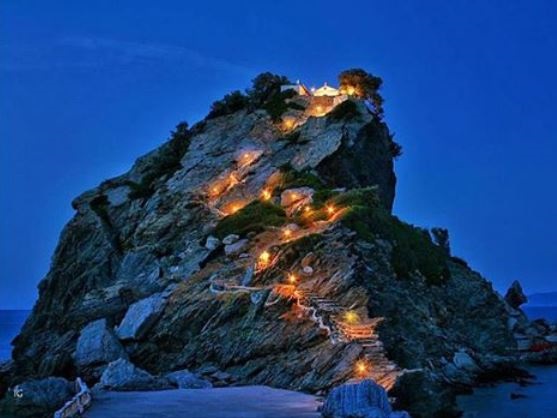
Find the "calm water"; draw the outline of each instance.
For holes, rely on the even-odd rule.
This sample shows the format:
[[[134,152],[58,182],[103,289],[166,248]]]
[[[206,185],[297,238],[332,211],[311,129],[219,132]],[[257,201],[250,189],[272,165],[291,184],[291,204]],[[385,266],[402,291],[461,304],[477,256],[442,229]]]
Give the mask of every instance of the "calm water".
[[[3,360],[11,358],[11,341],[18,333],[30,312],[29,310],[0,310],[0,360]]]
[[[542,318],[546,319],[549,321],[554,323],[557,322],[557,306],[529,306],[527,305],[523,307],[524,311],[531,320]]]
[[[472,395],[459,397],[458,402],[460,407],[465,413],[464,418],[557,418],[557,365],[552,366],[539,366],[527,368],[536,378],[536,383],[522,388],[516,383],[505,383],[493,387],[476,389]],[[547,319],[551,322],[557,322],[557,306],[526,306],[522,308],[531,320],[541,318]],[[527,397],[511,400],[511,393]]]
[[[473,395],[459,397],[458,402],[460,407],[465,413],[464,418],[557,418],[557,365],[553,366],[538,366],[527,369],[538,378],[535,384],[522,387],[514,383],[505,383],[492,387],[475,389]],[[511,400],[511,393],[525,396],[525,398]]]

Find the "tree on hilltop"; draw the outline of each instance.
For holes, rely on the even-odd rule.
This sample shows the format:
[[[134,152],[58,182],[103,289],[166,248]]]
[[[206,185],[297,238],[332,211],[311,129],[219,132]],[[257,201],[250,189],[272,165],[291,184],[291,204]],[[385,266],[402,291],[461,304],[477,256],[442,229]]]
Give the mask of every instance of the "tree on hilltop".
[[[274,74],[270,72],[265,72],[260,74],[252,80],[252,87],[246,91],[250,101],[256,108],[266,103],[279,93],[280,93],[280,86],[287,84],[292,84],[286,76]]]
[[[359,98],[369,100],[372,104],[374,108],[374,114],[381,119],[383,115],[383,105],[384,101],[379,92],[383,82],[381,78],[369,73],[362,69],[357,68],[355,69],[351,69],[341,72],[338,77],[339,81],[339,88],[342,93],[358,97]]]

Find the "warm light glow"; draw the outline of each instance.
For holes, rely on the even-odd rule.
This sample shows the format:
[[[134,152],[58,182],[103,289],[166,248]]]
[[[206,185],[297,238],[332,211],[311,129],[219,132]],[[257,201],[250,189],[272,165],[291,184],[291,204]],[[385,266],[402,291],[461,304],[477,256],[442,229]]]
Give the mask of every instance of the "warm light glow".
[[[350,86],[346,87],[346,93],[349,95],[354,95],[355,91],[355,88],[353,86]]]
[[[308,214],[311,213],[312,210],[310,206],[305,206],[304,208],[304,212]]]
[[[284,129],[289,130],[293,128],[295,122],[293,118],[285,118],[283,121],[283,125]]]
[[[294,284],[297,282],[297,278],[294,274],[290,273],[292,274],[289,274],[288,279],[289,283]]]
[[[335,210],[334,206],[330,205],[326,208],[328,214],[330,215],[334,214]]]
[[[270,259],[270,253],[267,251],[263,251],[259,256],[259,261],[262,265],[266,265],[269,263]]]
[[[237,211],[241,209],[241,206],[238,204],[232,204],[230,208],[229,213],[232,214],[236,213]]]
[[[352,311],[347,311],[344,315],[344,320],[348,323],[353,324],[357,322],[358,322],[359,318],[358,314],[356,312]]]
[[[231,173],[229,176],[229,181],[231,186],[234,185],[238,183],[238,179],[236,177],[234,173]]]
[[[272,196],[271,192],[267,189],[264,189],[261,194],[262,199],[265,200],[269,200]]]
[[[299,198],[298,194],[296,192],[292,192],[290,195],[291,199],[294,200],[298,200]]]
[[[356,364],[356,371],[358,375],[362,376],[366,374],[368,370],[368,364],[363,360],[359,360]]]
[[[288,238],[292,236],[292,231],[289,229],[287,228],[283,230],[283,236],[286,238]]]
[[[220,192],[218,187],[214,186],[212,189],[212,193],[215,195],[218,195],[219,193]]]
[[[323,111],[323,107],[321,105],[317,105],[316,108],[316,113],[321,114]]]

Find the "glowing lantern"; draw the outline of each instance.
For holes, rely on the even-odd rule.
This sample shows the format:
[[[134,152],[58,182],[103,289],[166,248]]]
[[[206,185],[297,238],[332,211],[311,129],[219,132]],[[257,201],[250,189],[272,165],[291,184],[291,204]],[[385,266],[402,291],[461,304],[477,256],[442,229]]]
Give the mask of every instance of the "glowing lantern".
[[[236,213],[242,207],[238,204],[232,204],[230,208],[229,213],[232,214]]]
[[[262,199],[265,200],[269,200],[271,197],[272,196],[270,191],[268,189],[264,189],[261,194]]]
[[[344,318],[345,322],[352,324],[358,322],[359,318],[358,314],[356,312],[352,311],[348,311],[344,314]]]
[[[285,118],[283,121],[283,126],[285,130],[289,130],[293,128],[294,126],[295,120],[292,118]]]
[[[297,282],[297,278],[294,274],[290,273],[292,274],[289,274],[288,279],[289,283],[294,284]]]
[[[356,364],[356,371],[359,376],[363,376],[367,373],[368,369],[368,364],[363,360],[359,360]]]
[[[231,173],[229,176],[229,182],[230,186],[233,186],[239,183],[239,182],[234,173]]]
[[[259,256],[259,261],[262,266],[267,266],[270,260],[270,253],[267,251],[263,251]]]

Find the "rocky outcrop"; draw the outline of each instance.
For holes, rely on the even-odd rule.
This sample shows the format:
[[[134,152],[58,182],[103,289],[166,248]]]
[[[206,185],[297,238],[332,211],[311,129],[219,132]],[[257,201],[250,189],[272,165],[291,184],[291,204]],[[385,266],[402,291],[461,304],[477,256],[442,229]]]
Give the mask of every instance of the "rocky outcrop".
[[[116,332],[119,339],[126,340],[130,339],[137,340],[141,339],[156,321],[162,312],[166,302],[165,297],[163,293],[156,293],[131,305],[125,315]]]
[[[100,319],[92,322],[83,328],[78,339],[74,357],[77,368],[83,371],[89,370],[106,364],[120,358],[127,358],[127,354],[115,335],[112,330],[108,329],[106,319]]]
[[[101,377],[98,387],[100,389],[119,391],[144,390],[150,390],[169,389],[171,386],[169,381],[162,378],[158,378],[135,366],[127,360],[123,359],[118,359],[108,365]]]
[[[527,303],[528,300],[522,289],[522,288],[519,282],[515,280],[507,291],[505,295],[505,300],[512,308],[517,309],[523,304]]]
[[[406,412],[401,411],[393,412],[389,400],[385,391],[382,387],[370,380],[365,380],[359,383],[350,383],[334,388],[327,397],[323,406],[322,412],[323,418],[352,418],[356,417],[367,418],[411,418]]]
[[[73,384],[63,378],[57,377],[48,377],[48,378],[37,380],[30,380],[14,387],[9,391],[7,396],[0,403],[0,416],[6,416],[32,417],[43,416],[47,416],[65,404],[75,394]]]
[[[187,370],[181,370],[179,371],[171,372],[165,376],[168,381],[172,384],[179,388],[184,389],[201,389],[210,388],[214,386],[209,381],[202,378]]]
[[[429,390],[440,382],[458,384],[471,364],[465,354],[482,368],[490,355],[507,353],[514,341],[509,328],[510,308],[483,277],[431,241],[430,234],[390,216],[396,180],[393,169],[393,141],[386,124],[368,111],[363,101],[348,99],[350,114],[334,112],[317,118],[298,108],[288,111],[297,121],[287,129],[261,109],[244,109],[228,115],[206,119],[138,160],[126,174],[105,182],[74,199],[75,216],[64,228],[48,274],[39,284],[39,300],[14,344],[14,364],[1,380],[11,384],[46,375],[83,376],[87,382],[119,390],[166,387],[171,383],[164,376],[172,371],[188,369],[218,386],[229,384],[260,384],[311,392],[325,392],[355,377],[355,362],[373,353],[369,374],[391,386],[402,369],[427,370],[423,386]],[[345,338],[338,325],[349,310],[364,322],[363,338]],[[443,407],[432,398],[428,416],[433,416]],[[193,381],[193,377],[183,373],[183,381]],[[398,389],[410,398],[411,392]]]

